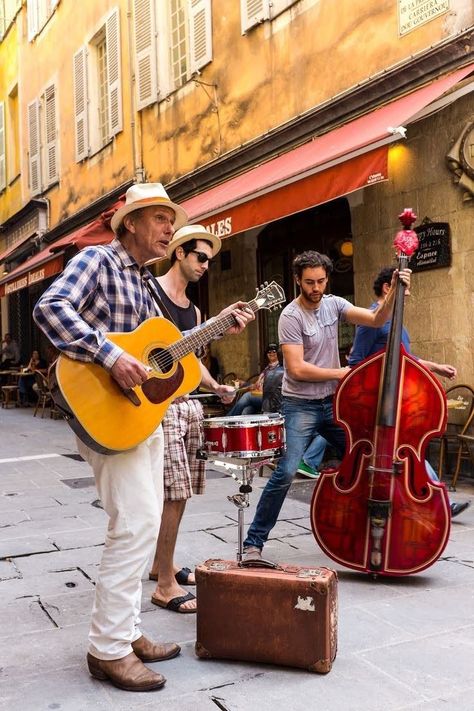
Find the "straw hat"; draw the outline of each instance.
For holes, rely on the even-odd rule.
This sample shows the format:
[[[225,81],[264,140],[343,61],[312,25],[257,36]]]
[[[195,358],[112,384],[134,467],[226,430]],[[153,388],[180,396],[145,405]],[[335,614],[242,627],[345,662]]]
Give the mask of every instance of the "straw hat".
[[[125,216],[131,212],[144,207],[157,205],[169,208],[175,212],[175,219],[174,228],[177,229],[186,224],[188,217],[184,209],[171,201],[166,191],[161,183],[140,183],[130,187],[127,191],[125,204],[116,211],[111,220],[111,228],[116,233]]]
[[[182,227],[176,231],[167,247],[166,255],[169,259],[178,246],[179,246],[194,239],[199,240],[206,240],[212,243],[212,258],[221,250],[221,242],[220,238],[211,233],[204,226],[197,224]]]

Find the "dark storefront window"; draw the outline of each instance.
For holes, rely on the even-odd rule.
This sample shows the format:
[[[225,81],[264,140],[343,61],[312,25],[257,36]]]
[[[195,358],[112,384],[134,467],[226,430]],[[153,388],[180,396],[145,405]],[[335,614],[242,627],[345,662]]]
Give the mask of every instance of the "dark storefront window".
[[[347,199],[341,198],[275,222],[265,227],[259,235],[258,248],[258,260],[260,281],[276,281],[283,286],[287,299],[287,303],[297,296],[298,291],[293,279],[291,264],[294,257],[301,252],[310,249],[326,254],[332,259],[334,267],[328,287],[327,292],[342,296],[353,303],[354,297],[354,285],[353,262],[351,253],[352,241],[350,208]],[[270,312],[260,312],[262,340],[261,349],[265,347],[266,343],[278,340],[278,322],[280,311]],[[340,327],[340,341],[341,363],[345,365],[345,356],[349,352],[353,338],[353,326],[343,323]]]

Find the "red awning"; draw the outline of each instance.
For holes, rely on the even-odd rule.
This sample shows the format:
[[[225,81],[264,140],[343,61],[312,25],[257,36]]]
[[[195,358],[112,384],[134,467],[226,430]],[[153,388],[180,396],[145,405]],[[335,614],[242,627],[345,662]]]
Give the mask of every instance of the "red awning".
[[[125,195],[123,195],[113,204],[109,210],[105,211],[97,218],[84,226],[51,244],[50,247],[51,251],[57,251],[68,246],[74,245],[79,250],[87,246],[105,244],[111,242],[115,236],[110,226],[110,222],[113,215],[119,207],[123,206],[125,199]]]
[[[362,187],[387,178],[386,163],[387,144],[395,139],[388,127],[397,127],[407,123],[419,112],[474,70],[473,63],[334,130],[250,170],[182,203],[189,216],[190,222],[200,221],[221,237],[251,228],[322,203]],[[372,149],[383,144],[384,148]]]
[[[40,252],[34,255],[17,267],[6,276],[0,280],[0,297],[17,290],[25,288],[34,283],[59,273],[63,267],[63,255],[66,247],[74,245],[79,250],[86,246],[110,243],[115,236],[110,227],[110,221],[113,214],[124,202],[125,196],[123,196],[108,210],[101,214],[97,219],[51,244]]]
[[[63,267],[63,252],[56,254],[52,254],[48,248],[38,253],[26,261],[11,272],[7,276],[0,280],[0,297],[27,287],[33,284],[55,275],[61,272]]]

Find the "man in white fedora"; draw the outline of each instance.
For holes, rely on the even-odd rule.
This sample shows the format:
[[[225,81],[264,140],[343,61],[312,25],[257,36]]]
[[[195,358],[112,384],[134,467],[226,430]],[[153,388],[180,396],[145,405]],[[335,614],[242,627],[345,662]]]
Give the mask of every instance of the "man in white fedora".
[[[70,260],[63,272],[45,292],[35,306],[33,317],[55,347],[72,359],[99,364],[109,372],[120,388],[127,390],[143,384],[148,378],[147,366],[107,338],[108,332],[130,332],[151,316],[162,315],[148,290],[145,263],[164,256],[175,231],[186,223],[187,215],[180,206],[172,202],[161,183],[136,184],[127,190],[125,203],[114,215],[110,224],[117,237],[108,245],[87,247]],[[179,655],[180,649],[176,643],[159,644],[147,639],[140,630],[141,580],[156,543],[163,502],[163,432],[161,424],[148,439],[133,449],[110,455],[98,453],[79,440],[77,444],[80,453],[93,469],[97,488],[103,507],[109,518],[103,553],[97,577],[89,638],[88,667],[92,676],[129,691],[146,691],[162,687],[166,678],[143,664],[169,659]],[[228,331],[239,333],[253,317],[242,301],[226,310],[234,316],[236,324]]]
[[[162,423],[165,437],[164,472],[164,507],[155,556],[149,577],[157,582],[156,589],[151,598],[153,604],[178,613],[196,613],[196,599],[192,592],[186,592],[181,586],[195,585],[194,573],[187,567],[182,568],[174,564],[174,551],[180,524],[187,501],[192,495],[204,493],[205,481],[205,461],[196,458],[196,450],[202,446],[202,429],[203,411],[200,401],[191,397],[184,397],[176,400],[171,404]],[[221,240],[200,225],[188,225],[177,230],[167,248],[167,256],[171,263],[169,270],[157,280],[157,286],[166,314],[181,331],[192,329],[202,321],[199,309],[191,302],[186,293],[188,284],[198,282],[207,271],[212,260],[221,249]],[[202,387],[220,396],[224,402],[231,402],[236,395],[233,387],[217,383],[201,361]]]

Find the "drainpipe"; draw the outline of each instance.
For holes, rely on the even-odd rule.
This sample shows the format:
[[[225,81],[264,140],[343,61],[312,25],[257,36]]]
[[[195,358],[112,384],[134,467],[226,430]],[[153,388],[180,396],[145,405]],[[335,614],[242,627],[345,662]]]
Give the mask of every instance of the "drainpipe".
[[[146,178],[145,171],[143,165],[142,135],[141,112],[136,112],[135,91],[134,57],[132,48],[134,43],[134,38],[132,14],[132,0],[128,0],[127,7],[127,22],[128,34],[129,56],[129,72],[131,127],[132,155],[134,178],[135,182],[145,182]]]

